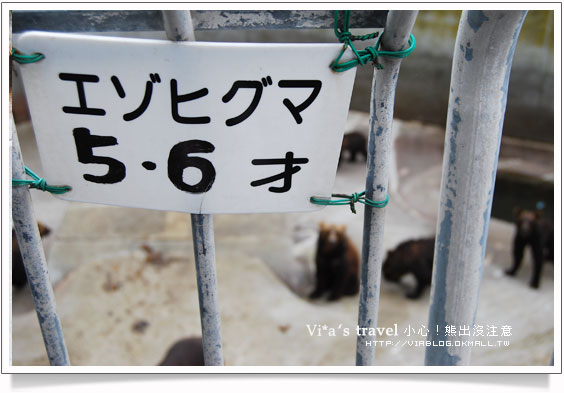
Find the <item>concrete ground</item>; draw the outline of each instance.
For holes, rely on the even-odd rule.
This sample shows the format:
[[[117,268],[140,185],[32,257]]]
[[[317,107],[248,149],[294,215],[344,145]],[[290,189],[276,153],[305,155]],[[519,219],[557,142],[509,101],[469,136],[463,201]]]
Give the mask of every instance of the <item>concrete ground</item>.
[[[201,335],[189,214],[64,202],[51,195],[33,190],[37,218],[55,230],[44,240],[59,313],[71,362],[75,365],[156,365],[173,342],[184,337]],[[336,302],[306,299],[314,284],[313,257],[319,221],[345,224],[349,235],[360,250],[362,238],[363,207],[359,204],[356,216],[345,206],[328,207],[318,212],[297,214],[214,215],[216,257],[225,365],[354,365],[358,296],[343,298]],[[511,223],[492,218],[476,323],[485,326],[495,326],[500,336],[502,326],[511,326],[511,336],[501,338],[509,342],[508,346],[473,348],[472,365],[548,365],[553,348],[554,270],[552,264],[545,264],[540,290],[532,290],[527,285],[531,272],[531,257],[528,253],[517,277],[506,277],[502,271],[510,265],[510,246],[514,229]],[[436,223],[444,137],[440,129],[416,123],[395,121],[396,147],[390,182],[390,202],[386,210],[385,250],[391,249],[404,240],[434,235]],[[416,301],[405,298],[402,286],[383,281],[381,289],[378,327],[394,327],[396,323],[400,340],[410,341],[428,320],[429,289]],[[12,316],[12,365],[48,365],[47,358],[28,289],[13,291]],[[553,168],[553,153],[544,146],[524,147],[508,142],[501,151],[500,167],[533,168],[536,175],[551,179]],[[376,366],[423,365],[424,348],[407,345],[377,348],[375,361]],[[342,194],[364,190],[365,164],[344,162],[338,170],[334,191]],[[30,123],[19,123],[18,132],[26,165],[41,173]],[[347,128],[366,130],[369,118],[366,113],[351,112]],[[327,325],[336,330],[336,336],[309,334],[308,327]],[[350,328],[351,335],[343,336],[344,328]],[[485,337],[494,343],[501,337]]]

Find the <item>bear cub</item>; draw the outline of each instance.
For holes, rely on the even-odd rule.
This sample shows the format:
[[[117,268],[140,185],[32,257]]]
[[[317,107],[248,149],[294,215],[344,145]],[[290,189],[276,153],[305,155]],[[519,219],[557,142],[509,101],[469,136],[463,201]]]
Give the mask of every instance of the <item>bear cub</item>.
[[[340,163],[344,155],[348,153],[349,162],[355,162],[357,155],[363,156],[365,161],[367,158],[367,138],[364,133],[358,131],[354,131],[344,135],[342,144],[341,151],[339,158],[339,163]]]
[[[406,293],[406,296],[411,299],[416,299],[420,297],[425,288],[431,284],[434,253],[435,238],[426,238],[425,239],[411,240],[400,243],[395,250],[389,251],[383,264],[383,275],[386,280],[393,282],[399,282],[403,276],[410,273],[414,275],[416,280],[415,288],[411,291]]]
[[[326,224],[322,222],[319,227],[319,235],[315,260],[316,264],[316,285],[315,290],[311,293],[310,298],[313,299],[321,297],[324,293],[329,292],[328,300],[336,300],[343,296],[358,294],[359,286],[359,271],[360,261],[358,252],[355,246],[349,237],[345,234],[346,227],[330,224]]]
[[[162,366],[205,366],[204,359],[202,339],[201,337],[191,337],[182,339],[174,343],[168,350],[163,360],[157,365]]]
[[[543,262],[546,260],[554,261],[554,230],[549,221],[544,218],[541,210],[531,211],[519,208],[515,208],[514,213],[516,228],[513,244],[513,262],[512,267],[505,271],[507,275],[514,276],[519,269],[524,255],[524,251],[527,246],[531,246],[533,258],[533,273],[529,285],[532,288],[538,288],[540,284],[540,280]]]

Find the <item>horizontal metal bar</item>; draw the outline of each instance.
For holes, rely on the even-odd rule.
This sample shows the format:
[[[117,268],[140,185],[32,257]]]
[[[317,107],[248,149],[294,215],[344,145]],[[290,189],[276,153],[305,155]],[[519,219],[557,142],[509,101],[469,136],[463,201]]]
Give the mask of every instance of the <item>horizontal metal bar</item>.
[[[12,33],[20,33],[30,30],[61,32],[122,32],[145,31],[165,31],[161,11],[157,10],[116,10],[114,11],[12,11]],[[280,10],[270,11],[263,10],[257,11],[253,10],[243,11],[200,10],[191,12],[195,30],[244,29],[333,29],[334,19],[334,11],[321,11],[317,10],[303,11]],[[351,28],[384,28],[388,11],[374,10],[361,11],[352,11],[349,24]]]

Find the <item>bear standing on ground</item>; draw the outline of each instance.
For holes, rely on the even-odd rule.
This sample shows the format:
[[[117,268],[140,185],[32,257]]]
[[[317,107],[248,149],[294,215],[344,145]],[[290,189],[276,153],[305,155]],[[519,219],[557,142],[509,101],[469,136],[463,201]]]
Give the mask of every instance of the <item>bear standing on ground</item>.
[[[554,236],[554,231],[552,225],[545,219],[544,219],[540,210],[534,211],[524,210],[520,208],[515,208],[514,213],[516,224],[516,231],[513,243],[513,264],[511,268],[506,270],[506,274],[512,276],[516,274],[521,264],[526,246],[531,246],[533,257],[533,274],[529,284],[531,288],[539,288],[542,268],[544,260],[553,260]]]
[[[320,298],[325,292],[329,292],[328,300],[336,300],[345,295],[355,295],[359,289],[359,267],[360,263],[358,251],[350,239],[345,233],[345,226],[328,225],[320,223],[319,237],[318,239],[316,257],[316,288],[310,296],[311,299]]]
[[[363,132],[357,131],[352,132],[344,135],[342,145],[341,152],[339,158],[339,164],[344,155],[344,153],[348,153],[349,158],[349,162],[355,162],[356,160],[357,154],[361,156],[366,160],[367,158],[367,138]]]
[[[419,298],[426,287],[431,284],[434,253],[435,238],[427,238],[426,239],[412,240],[406,241],[400,244],[395,250],[388,252],[385,262],[383,264],[383,275],[386,280],[398,283],[403,276],[410,273],[414,275],[416,280],[416,285],[413,291],[406,293],[407,297],[413,299]]]

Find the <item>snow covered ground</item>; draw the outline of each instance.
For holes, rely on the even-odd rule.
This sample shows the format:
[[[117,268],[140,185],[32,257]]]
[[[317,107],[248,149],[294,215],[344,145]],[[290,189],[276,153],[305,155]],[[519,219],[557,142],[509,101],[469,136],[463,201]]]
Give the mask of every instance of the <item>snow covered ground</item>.
[[[44,193],[32,191],[38,218],[54,229],[45,244],[59,312],[72,365],[156,365],[172,343],[182,337],[201,335],[189,214],[64,202]],[[314,284],[313,259],[319,221],[347,225],[347,232],[360,250],[362,239],[363,208],[360,204],[356,216],[345,206],[328,207],[315,213],[293,214],[214,215],[216,256],[225,365],[354,365],[358,300],[356,296],[333,302],[306,299]],[[494,325],[498,336],[484,337],[493,344],[501,339],[510,342],[507,346],[473,348],[472,365],[548,365],[553,348],[554,270],[552,264],[545,264],[540,290],[532,290],[527,285],[531,270],[531,256],[527,254],[522,268],[516,277],[506,277],[502,271],[510,265],[510,246],[514,228],[511,223],[492,218],[476,323],[484,326],[484,334]],[[444,137],[440,129],[416,123],[395,121],[396,147],[390,182],[390,202],[387,208],[384,247],[388,251],[404,240],[433,235],[435,230]],[[381,289],[378,326],[397,328],[397,340],[413,343],[415,332],[427,325],[430,290],[416,301],[407,299],[401,286],[383,281]],[[48,365],[29,290],[13,291],[12,328],[12,361],[14,365]],[[377,348],[375,362],[377,366],[423,365],[424,346],[407,345]],[[365,164],[344,162],[337,172],[334,193],[362,192],[365,181]],[[23,122],[18,128],[25,163],[40,172],[31,126]],[[368,118],[366,113],[350,112],[348,130],[367,130]],[[336,336],[309,334],[314,325],[336,329]],[[502,326],[510,326],[511,336],[501,337]],[[346,328],[353,332],[347,337],[340,333]],[[520,159],[516,157],[502,157],[501,161]]]

